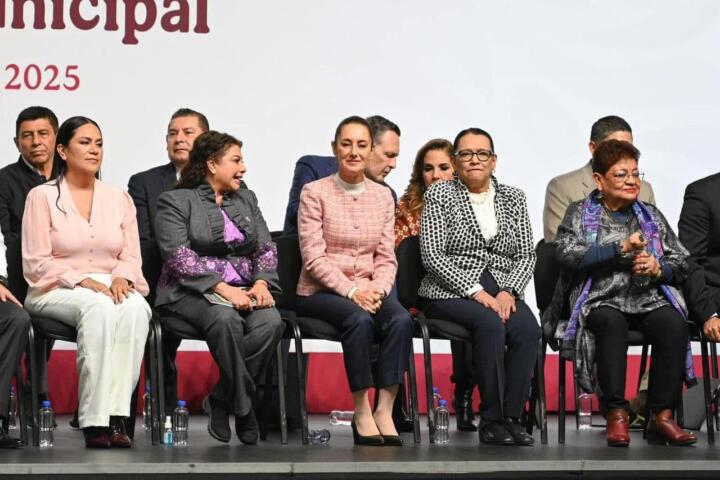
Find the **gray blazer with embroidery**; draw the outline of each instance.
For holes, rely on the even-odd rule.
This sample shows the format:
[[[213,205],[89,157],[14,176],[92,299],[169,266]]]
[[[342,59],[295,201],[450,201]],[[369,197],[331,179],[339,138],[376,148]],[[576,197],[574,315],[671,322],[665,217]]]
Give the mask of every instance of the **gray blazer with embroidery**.
[[[256,196],[251,190],[245,189],[224,195],[222,207],[232,221],[245,236],[247,240],[240,245],[229,244],[224,241],[224,220],[221,210],[215,202],[215,193],[206,182],[193,189],[178,189],[165,192],[159,196],[155,232],[160,252],[165,263],[157,291],[156,306],[173,303],[193,292],[201,294],[223,280],[222,275],[211,268],[214,264],[206,261],[203,257],[213,257],[228,261],[234,265],[251,265],[251,282],[265,279],[271,291],[280,291],[277,269],[277,254],[265,221],[259,209]],[[177,259],[178,252],[185,252],[193,257],[187,262],[182,275],[168,273],[168,260]]]

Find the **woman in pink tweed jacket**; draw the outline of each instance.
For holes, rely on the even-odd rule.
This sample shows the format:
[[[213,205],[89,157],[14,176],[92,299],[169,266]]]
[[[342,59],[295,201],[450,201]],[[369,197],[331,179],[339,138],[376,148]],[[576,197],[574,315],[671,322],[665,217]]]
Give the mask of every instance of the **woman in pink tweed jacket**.
[[[394,283],[397,266],[394,250],[394,203],[389,188],[365,178],[364,172],[368,157],[372,150],[372,136],[366,120],[360,117],[349,117],[338,125],[332,147],[340,168],[337,174],[307,184],[301,193],[298,220],[299,241],[304,264],[297,289],[299,314],[322,319],[332,323],[341,330],[346,372],[355,405],[355,416],[352,424],[355,443],[369,445],[402,445],[392,420],[393,403],[408,363],[413,319],[395,298],[387,297]],[[368,389],[373,386],[379,389],[379,401],[373,414],[368,397]],[[379,358],[373,372],[372,359],[373,345],[376,341],[380,345]]]

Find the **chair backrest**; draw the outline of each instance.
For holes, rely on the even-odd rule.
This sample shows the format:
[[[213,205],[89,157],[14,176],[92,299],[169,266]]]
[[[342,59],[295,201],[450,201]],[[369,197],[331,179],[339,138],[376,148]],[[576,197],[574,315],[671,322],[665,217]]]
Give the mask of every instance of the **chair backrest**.
[[[295,310],[296,298],[296,291],[302,267],[302,257],[300,252],[298,236],[294,234],[283,236],[275,239],[278,255],[278,273],[280,285],[282,289],[282,293],[275,296],[276,306],[282,309]]]
[[[404,239],[396,249],[396,256],[398,264],[398,269],[396,277],[396,283],[399,300],[402,305],[406,308],[419,308],[420,302],[418,292],[421,282],[426,273],[425,269],[422,263],[420,247],[420,240],[418,236],[414,236]]]
[[[544,240],[540,240],[536,247],[536,251],[537,259],[534,271],[534,283],[537,306],[541,313],[549,306],[552,300],[556,285],[560,276],[561,271],[561,267],[559,263],[556,259],[556,251],[555,244],[551,242],[547,244]]]

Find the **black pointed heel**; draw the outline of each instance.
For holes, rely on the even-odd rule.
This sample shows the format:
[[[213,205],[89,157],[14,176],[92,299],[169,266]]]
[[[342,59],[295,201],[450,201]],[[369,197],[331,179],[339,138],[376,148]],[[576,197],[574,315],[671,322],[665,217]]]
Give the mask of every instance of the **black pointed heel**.
[[[373,435],[363,436],[359,434],[354,418],[351,423],[351,427],[353,435],[355,445],[376,446],[381,446],[385,444],[384,437],[381,435]]]

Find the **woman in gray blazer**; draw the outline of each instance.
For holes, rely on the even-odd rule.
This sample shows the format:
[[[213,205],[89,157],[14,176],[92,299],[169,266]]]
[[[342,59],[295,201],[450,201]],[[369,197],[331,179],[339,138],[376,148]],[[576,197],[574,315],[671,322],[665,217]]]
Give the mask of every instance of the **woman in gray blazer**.
[[[524,193],[519,189],[498,183],[493,174],[497,158],[492,139],[484,130],[473,128],[461,131],[455,139],[453,160],[457,179],[436,182],[425,192],[420,233],[422,259],[428,273],[422,281],[419,294],[426,301],[425,312],[428,316],[454,321],[472,332],[473,367],[482,399],[479,435],[482,443],[531,445],[534,438],[525,432],[519,420],[528,395],[540,332],[537,320],[523,300],[523,293],[533,273],[535,258],[531,228]]]
[[[227,134],[207,131],[195,140],[189,163],[183,170],[177,188],[159,195],[156,223],[156,237],[165,264],[157,288],[156,306],[163,313],[180,318],[204,332],[209,349],[219,367],[220,380],[202,404],[209,415],[208,431],[213,438],[223,442],[230,441],[229,413],[235,415],[236,434],[243,444],[256,444],[258,436],[258,425],[253,409],[255,390],[254,380],[264,371],[282,333],[281,317],[275,308],[271,290],[279,291],[276,249],[252,191],[240,188],[245,169],[241,150],[242,142]]]

